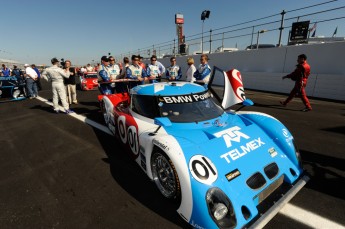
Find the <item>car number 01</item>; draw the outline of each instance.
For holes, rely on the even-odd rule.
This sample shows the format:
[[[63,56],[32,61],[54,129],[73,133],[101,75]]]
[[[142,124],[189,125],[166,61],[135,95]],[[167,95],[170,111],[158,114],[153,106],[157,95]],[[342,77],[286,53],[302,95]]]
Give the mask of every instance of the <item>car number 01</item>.
[[[217,170],[213,163],[212,164],[211,160],[204,156],[200,155],[194,155],[190,160],[189,164],[189,168],[193,177],[198,181],[205,184],[212,184],[217,179],[218,175]]]
[[[120,116],[117,121],[118,121],[118,129],[120,137],[123,143],[126,144],[127,142],[127,135],[125,122],[126,120],[125,116]]]
[[[132,151],[135,155],[138,155],[139,149],[138,145],[137,131],[135,126],[129,126],[127,130],[126,129],[126,120],[125,116],[120,116],[117,121],[118,123],[118,129],[120,137],[123,143],[126,144],[128,140],[128,143]]]
[[[127,135],[128,137],[128,142],[131,149],[134,154],[137,155],[138,153],[138,148],[139,150],[138,143],[137,132],[135,126],[132,126],[128,127]]]

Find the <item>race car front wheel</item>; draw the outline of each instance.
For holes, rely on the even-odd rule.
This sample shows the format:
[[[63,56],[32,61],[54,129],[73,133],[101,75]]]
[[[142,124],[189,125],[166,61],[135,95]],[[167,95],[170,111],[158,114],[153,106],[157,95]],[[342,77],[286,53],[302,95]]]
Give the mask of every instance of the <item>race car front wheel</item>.
[[[101,104],[101,110],[102,110],[105,123],[111,132],[115,135],[115,128],[111,121],[111,116],[108,111],[105,105],[104,101],[102,101]]]
[[[179,198],[180,196],[180,185],[178,176],[174,166],[171,160],[167,157],[165,153],[158,149],[155,149],[153,153],[152,152],[151,162],[151,166],[153,178],[154,181],[159,190],[163,195],[164,196],[169,199]]]

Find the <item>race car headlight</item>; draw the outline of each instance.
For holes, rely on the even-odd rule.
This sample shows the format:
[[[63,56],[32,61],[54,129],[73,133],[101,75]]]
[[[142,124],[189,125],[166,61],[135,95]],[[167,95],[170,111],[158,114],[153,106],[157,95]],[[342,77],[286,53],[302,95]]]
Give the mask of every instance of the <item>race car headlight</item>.
[[[82,83],[85,84],[87,83],[87,80],[82,80]]]
[[[216,223],[219,228],[223,229],[234,228],[236,225],[236,218],[232,204],[228,197],[227,197],[223,191],[218,188],[212,188],[207,191],[206,196],[206,201],[208,208],[209,213],[214,222]]]
[[[214,216],[216,220],[220,220],[224,218],[228,212],[228,210],[226,206],[222,203],[219,203],[215,205],[214,208],[215,209],[213,215],[214,213]]]

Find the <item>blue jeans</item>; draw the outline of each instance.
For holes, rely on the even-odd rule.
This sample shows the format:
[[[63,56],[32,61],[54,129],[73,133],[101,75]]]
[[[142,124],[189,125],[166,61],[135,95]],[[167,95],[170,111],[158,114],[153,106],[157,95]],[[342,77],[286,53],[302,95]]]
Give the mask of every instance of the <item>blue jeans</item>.
[[[30,97],[34,97],[38,95],[37,83],[33,79],[29,78],[26,79],[26,84],[28,92],[28,96]]]

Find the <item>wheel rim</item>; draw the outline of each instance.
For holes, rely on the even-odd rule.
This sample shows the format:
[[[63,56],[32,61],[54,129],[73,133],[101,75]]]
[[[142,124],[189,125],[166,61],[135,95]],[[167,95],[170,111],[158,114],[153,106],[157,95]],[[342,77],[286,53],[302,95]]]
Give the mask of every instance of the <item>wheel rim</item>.
[[[153,178],[158,188],[163,195],[168,198],[172,198],[176,196],[177,190],[177,185],[176,178],[173,167],[172,166],[168,159],[163,155],[159,153],[155,153],[157,154],[153,155],[152,162],[152,170]]]
[[[106,125],[109,125],[110,118],[108,114],[108,112],[105,106],[104,102],[102,102],[102,108],[104,120]]]

